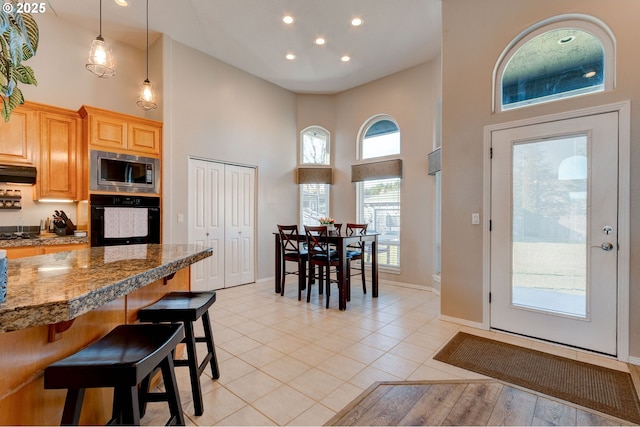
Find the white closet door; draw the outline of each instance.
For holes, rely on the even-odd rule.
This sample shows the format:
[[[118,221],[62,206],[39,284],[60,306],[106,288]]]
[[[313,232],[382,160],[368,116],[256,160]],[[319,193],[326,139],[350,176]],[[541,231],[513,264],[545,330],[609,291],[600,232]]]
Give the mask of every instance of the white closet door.
[[[225,239],[225,286],[232,286],[254,282],[254,232],[255,216],[254,207],[255,169],[231,165],[225,165],[225,218],[226,222]]]
[[[225,287],[224,267],[224,165],[217,163],[194,159],[189,159],[189,217],[188,228],[189,232],[188,243],[213,248],[213,256],[191,266],[191,289],[195,291],[219,289]]]
[[[202,290],[213,290],[243,284],[255,282],[255,169],[196,159],[189,159],[189,175],[188,190],[189,204],[188,243],[213,248],[213,256],[191,266],[191,289],[195,291]]]

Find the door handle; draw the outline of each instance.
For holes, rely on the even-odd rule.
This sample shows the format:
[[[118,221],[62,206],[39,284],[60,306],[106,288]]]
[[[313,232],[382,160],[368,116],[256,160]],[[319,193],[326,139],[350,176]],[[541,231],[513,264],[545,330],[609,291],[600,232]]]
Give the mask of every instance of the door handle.
[[[591,246],[594,248],[599,248],[605,251],[611,251],[614,249],[614,245],[612,243],[608,242],[603,242],[601,245],[597,246]]]

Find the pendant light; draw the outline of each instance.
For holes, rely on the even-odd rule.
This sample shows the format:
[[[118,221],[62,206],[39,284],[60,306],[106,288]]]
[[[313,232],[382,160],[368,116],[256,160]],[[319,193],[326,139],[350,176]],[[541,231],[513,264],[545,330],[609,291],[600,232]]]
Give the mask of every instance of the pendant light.
[[[140,91],[138,98],[137,105],[144,110],[151,110],[157,108],[157,104],[155,100],[155,95],[151,84],[148,78],[149,62],[149,26],[148,22],[149,12],[149,1],[147,0],[146,3],[146,78],[141,86]]]
[[[96,39],[91,42],[89,54],[87,61],[86,68],[91,72],[99,77],[110,77],[116,74],[114,57],[110,47],[104,40],[102,36],[102,0],[100,0],[100,16],[99,14],[100,29],[99,34]]]

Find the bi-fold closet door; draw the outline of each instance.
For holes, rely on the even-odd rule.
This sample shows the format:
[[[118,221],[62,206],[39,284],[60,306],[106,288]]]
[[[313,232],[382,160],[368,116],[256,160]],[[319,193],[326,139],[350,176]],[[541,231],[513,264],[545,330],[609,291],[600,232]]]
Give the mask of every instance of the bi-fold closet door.
[[[191,275],[191,290],[210,290],[255,282],[255,168],[253,168],[197,159],[189,159],[189,179],[188,188],[189,208],[188,215],[189,243],[213,248],[213,256],[193,265]]]

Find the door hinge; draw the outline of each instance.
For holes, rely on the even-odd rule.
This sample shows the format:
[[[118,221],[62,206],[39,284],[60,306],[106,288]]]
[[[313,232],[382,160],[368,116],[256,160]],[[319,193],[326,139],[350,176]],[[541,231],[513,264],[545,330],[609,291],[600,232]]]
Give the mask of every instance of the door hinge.
[[[492,220],[489,220],[489,230],[491,233],[492,229]]]
[[[490,159],[494,158],[493,157],[493,149],[494,148],[490,147]]]
[[[493,302],[492,301],[492,295],[490,291],[489,293],[489,303]]]

